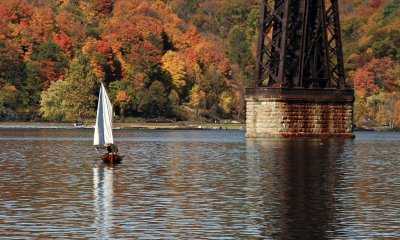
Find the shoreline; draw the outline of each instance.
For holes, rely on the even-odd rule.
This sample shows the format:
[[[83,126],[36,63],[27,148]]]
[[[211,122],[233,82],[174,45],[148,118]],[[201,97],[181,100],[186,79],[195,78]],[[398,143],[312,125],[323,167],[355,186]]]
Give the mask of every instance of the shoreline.
[[[229,122],[223,123],[215,123],[193,122],[125,122],[118,122],[114,123],[114,130],[125,129],[135,129],[158,130],[246,130],[246,123],[233,123]],[[94,129],[94,123],[89,122],[84,125],[80,126],[75,126],[74,123],[56,122],[0,122],[0,129],[63,129],[67,130],[90,129]],[[358,128],[354,129],[354,132],[370,131],[385,132],[383,131],[392,132],[398,132],[398,129],[392,129],[385,127],[374,127],[370,128]]]
[[[114,124],[114,129],[143,129],[166,130],[170,129],[173,130],[245,130],[245,124],[241,123],[212,123],[190,122],[182,122],[160,123],[155,123],[133,122],[129,123],[125,122],[122,123],[118,122]],[[94,123],[88,123],[84,125],[80,126],[76,126],[72,123],[62,123],[40,122],[0,122],[0,129],[68,129],[72,130],[77,129],[94,129]]]

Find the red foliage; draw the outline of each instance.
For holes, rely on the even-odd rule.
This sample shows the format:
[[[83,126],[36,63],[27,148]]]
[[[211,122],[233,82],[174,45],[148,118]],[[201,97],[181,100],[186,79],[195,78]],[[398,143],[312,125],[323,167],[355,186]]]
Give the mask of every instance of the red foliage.
[[[46,88],[50,86],[51,82],[56,81],[59,77],[60,76],[57,72],[55,67],[55,63],[51,61],[40,61],[40,65],[41,71],[43,75],[43,82]]]
[[[135,44],[131,47],[131,51],[127,58],[131,64],[144,70],[148,70],[154,67],[155,65],[160,64],[161,60],[161,51],[150,42],[148,41],[140,41]]]
[[[99,17],[110,15],[113,9],[113,1],[111,0],[93,0],[93,10],[95,11],[95,15]]]
[[[72,49],[81,47],[81,45],[87,37],[85,27],[82,22],[77,17],[71,13],[66,12],[62,12],[64,13],[61,13],[56,16],[56,20],[57,28],[60,33],[63,32],[70,38],[71,45]]]
[[[101,36],[102,39],[111,43],[114,51],[119,52],[124,52],[128,51],[131,43],[139,41],[141,37],[140,33],[136,26],[131,22],[110,22],[107,26],[104,33]]]
[[[379,8],[379,7],[383,6],[383,4],[387,1],[385,0],[371,0],[370,7],[375,8]]]
[[[9,1],[5,1],[1,4],[6,8],[10,10],[12,14],[12,22],[10,23],[17,24],[21,22],[21,21],[29,19],[32,15],[33,11],[31,7],[23,0],[13,0]]]
[[[393,61],[387,57],[382,59],[373,59],[366,64],[362,67],[357,69],[352,75],[354,83],[355,89],[358,95],[364,98],[378,93],[381,89],[387,92],[394,92],[396,86],[394,82],[396,80],[389,78],[386,74],[388,70],[393,69],[394,65]]]
[[[113,58],[112,43],[108,42],[109,41],[98,40],[97,43],[97,49],[99,53],[100,53],[109,59]]]
[[[163,27],[161,22],[158,20],[154,18],[148,17],[143,17],[143,16],[138,19],[136,19],[136,28],[141,36],[146,39],[149,40],[151,39],[152,41],[156,40],[157,42],[161,42],[162,40]]]
[[[53,41],[62,47],[63,51],[63,54],[69,57],[71,57],[72,53],[72,47],[71,38],[66,34],[62,31],[58,34],[53,33]]]

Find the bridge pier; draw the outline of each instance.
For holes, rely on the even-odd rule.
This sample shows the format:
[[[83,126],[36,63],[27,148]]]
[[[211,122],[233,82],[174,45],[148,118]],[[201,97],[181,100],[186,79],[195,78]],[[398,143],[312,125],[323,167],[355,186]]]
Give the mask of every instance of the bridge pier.
[[[246,99],[246,123],[247,127],[246,137],[252,138],[263,137],[288,138],[292,137],[309,138],[354,138],[353,129],[353,111],[354,93],[353,89],[318,89],[258,87],[254,88],[247,88],[245,93]]]

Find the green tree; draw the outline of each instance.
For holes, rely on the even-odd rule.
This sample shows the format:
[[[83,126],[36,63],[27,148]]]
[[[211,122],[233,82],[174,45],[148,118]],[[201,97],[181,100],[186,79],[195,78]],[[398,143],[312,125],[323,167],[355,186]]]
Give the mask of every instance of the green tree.
[[[0,40],[0,87],[6,85],[10,85],[20,87],[24,65],[21,53],[17,45],[10,41]]]
[[[25,78],[21,88],[21,93],[22,103],[25,107],[26,111],[32,119],[38,116],[40,108],[40,97],[41,99],[40,93],[44,90],[44,86],[42,80],[42,73],[40,67],[37,63],[33,62],[27,62],[24,72]]]
[[[66,116],[66,120],[73,121],[78,121],[83,122],[86,118],[95,116],[96,108],[97,95],[100,81],[96,76],[94,69],[90,63],[89,57],[83,54],[79,53],[75,59],[71,63],[69,71],[66,76],[64,80],[68,82],[68,87],[67,92],[65,98]]]
[[[168,96],[168,100],[170,104],[170,107],[173,108],[178,106],[180,102],[179,94],[177,93],[175,89],[172,89],[169,95]]]
[[[58,121],[62,121],[66,119],[66,110],[65,101],[68,89],[69,89],[69,82],[61,80],[52,83],[49,88],[41,93],[41,104],[40,111],[45,119]]]
[[[241,68],[243,68],[248,65],[251,61],[252,60],[252,56],[250,50],[250,46],[247,42],[246,40],[246,36],[245,32],[240,29],[239,27],[234,27],[230,32],[228,35],[228,55],[232,61],[238,63]]]
[[[199,3],[203,2],[205,0],[171,0],[170,3],[175,13],[176,12],[177,13],[179,17],[187,21],[190,20],[191,17],[196,11],[198,9]]]
[[[55,66],[58,72],[62,72],[68,65],[68,61],[66,57],[60,53],[62,53],[62,48],[57,44],[52,42],[48,42],[39,46],[38,50],[34,53],[31,55],[32,60],[39,61],[50,61],[55,63]]]
[[[164,85],[159,81],[154,81],[150,86],[147,92],[148,100],[146,105],[147,105],[146,109],[147,115],[151,117],[163,115],[167,112],[167,100],[166,102],[167,97]]]
[[[17,117],[16,111],[18,106],[19,106],[18,101],[20,93],[18,91],[14,86],[7,85],[0,88],[0,120],[3,119],[16,119]]]

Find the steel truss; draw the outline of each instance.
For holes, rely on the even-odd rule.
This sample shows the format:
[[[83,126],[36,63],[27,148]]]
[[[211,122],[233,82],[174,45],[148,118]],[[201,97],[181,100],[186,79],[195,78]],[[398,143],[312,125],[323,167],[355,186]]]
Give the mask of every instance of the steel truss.
[[[338,0],[262,0],[262,9],[260,25],[260,33],[258,42],[255,87],[285,87],[308,88],[346,88],[340,30],[338,4]]]

